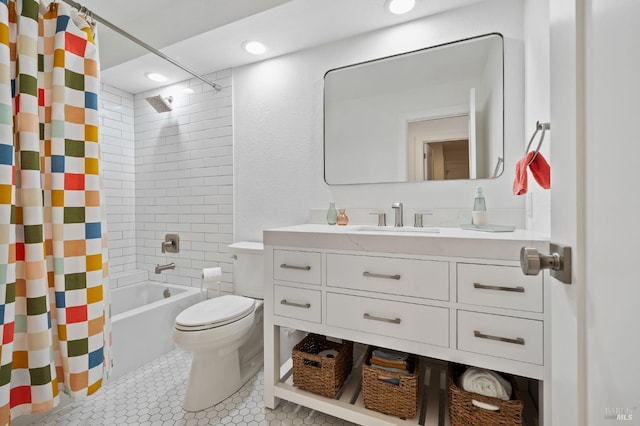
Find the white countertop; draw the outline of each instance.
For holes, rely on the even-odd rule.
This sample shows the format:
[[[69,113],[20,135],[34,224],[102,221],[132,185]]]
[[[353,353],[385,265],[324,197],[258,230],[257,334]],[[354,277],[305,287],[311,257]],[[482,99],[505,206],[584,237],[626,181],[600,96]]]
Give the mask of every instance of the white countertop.
[[[343,250],[351,250],[369,252],[420,254],[429,255],[518,260],[521,246],[533,247],[543,251],[548,250],[549,237],[543,234],[521,229],[510,232],[488,232],[468,230],[451,227],[439,227],[437,233],[427,232],[419,230],[413,231],[413,227],[405,227],[397,231],[390,227],[386,227],[382,231],[374,226],[354,225],[341,226],[318,224],[304,224],[264,230],[264,245]]]
[[[452,238],[504,240],[535,241],[548,241],[550,236],[539,233],[522,229],[517,229],[512,232],[492,232],[465,230],[460,228],[452,227],[435,227],[415,228],[406,226],[401,228],[388,227],[379,227],[367,225],[349,225],[345,226],[318,224],[301,224],[296,225],[265,230],[265,232],[285,232],[308,233],[337,234],[354,234],[359,235],[363,234],[376,235],[393,235],[438,238]],[[424,232],[420,231],[429,229],[436,229],[440,231],[436,233]]]

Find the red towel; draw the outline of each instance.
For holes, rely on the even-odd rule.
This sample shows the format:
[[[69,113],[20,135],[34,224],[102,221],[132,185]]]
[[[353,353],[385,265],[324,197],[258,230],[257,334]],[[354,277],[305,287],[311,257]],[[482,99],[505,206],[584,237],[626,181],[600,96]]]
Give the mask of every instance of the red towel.
[[[527,165],[530,163],[529,168],[535,180],[543,189],[550,189],[550,167],[548,163],[541,153],[538,153],[532,161],[535,152],[531,151],[520,160],[516,165],[515,178],[513,184],[513,191],[514,195],[521,195],[526,194],[528,187]]]
[[[542,188],[546,189],[550,189],[550,166],[542,154],[543,153],[538,153],[533,160],[529,166],[529,168],[533,176],[536,181]]]
[[[527,165],[531,158],[534,152],[530,152],[517,162],[516,166],[515,177],[513,184],[513,195],[525,195],[528,189],[528,184]]]

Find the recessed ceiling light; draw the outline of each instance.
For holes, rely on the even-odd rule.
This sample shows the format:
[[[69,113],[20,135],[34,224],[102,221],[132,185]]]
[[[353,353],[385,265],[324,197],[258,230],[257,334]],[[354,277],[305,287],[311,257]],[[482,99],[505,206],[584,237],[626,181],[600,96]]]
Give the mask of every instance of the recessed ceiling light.
[[[153,72],[147,72],[144,76],[150,80],[157,82],[163,82],[167,80],[167,77],[159,73]]]
[[[194,89],[193,89],[189,87],[185,88],[184,89],[183,87],[182,92],[186,94],[191,94],[195,92]]]
[[[242,46],[247,52],[252,54],[259,55],[265,53],[266,49],[266,47],[263,43],[256,41],[245,41],[242,45]]]
[[[408,12],[414,8],[415,4],[415,0],[387,0],[386,4],[386,8],[392,13],[397,14],[403,14]]]

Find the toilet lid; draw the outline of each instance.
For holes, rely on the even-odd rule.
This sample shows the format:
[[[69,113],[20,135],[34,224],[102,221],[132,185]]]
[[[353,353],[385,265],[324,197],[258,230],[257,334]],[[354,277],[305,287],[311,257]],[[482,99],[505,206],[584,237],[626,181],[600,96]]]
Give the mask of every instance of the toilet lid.
[[[250,298],[234,295],[225,295],[195,304],[181,312],[176,318],[175,325],[177,330],[193,331],[202,330],[217,327],[237,321],[251,313],[254,310],[255,300]]]

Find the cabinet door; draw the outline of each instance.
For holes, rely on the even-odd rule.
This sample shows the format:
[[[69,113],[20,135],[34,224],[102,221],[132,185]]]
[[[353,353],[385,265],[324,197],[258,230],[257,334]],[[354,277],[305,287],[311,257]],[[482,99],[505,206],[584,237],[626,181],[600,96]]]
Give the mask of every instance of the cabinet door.
[[[318,291],[278,285],[274,285],[274,314],[276,315],[320,323],[321,321],[321,292]]]
[[[447,347],[449,346],[449,309],[437,307],[340,294],[327,292],[327,324],[333,326],[402,339]]]
[[[458,311],[457,344],[457,349],[541,365],[543,364],[543,321],[466,311]]]
[[[298,251],[286,250],[274,250],[274,261],[273,268],[275,280],[319,285],[322,281],[321,266],[321,254],[317,252]]]
[[[334,254],[328,253],[327,258],[327,285],[331,287],[347,288],[373,292],[409,296],[428,299],[449,300],[449,262],[374,256],[365,256]]]
[[[543,282],[542,275],[536,276],[524,276],[519,267],[492,265],[457,263],[457,292],[458,302],[467,304],[496,307],[508,309],[538,312],[543,312]]]

